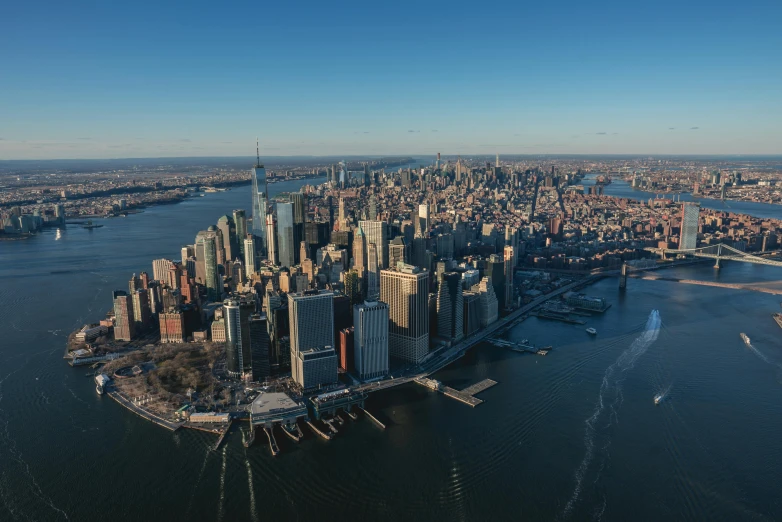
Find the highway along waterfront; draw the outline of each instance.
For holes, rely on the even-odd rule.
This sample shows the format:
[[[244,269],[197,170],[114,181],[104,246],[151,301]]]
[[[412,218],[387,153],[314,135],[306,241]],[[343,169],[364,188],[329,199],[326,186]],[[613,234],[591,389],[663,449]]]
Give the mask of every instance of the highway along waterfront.
[[[782,426],[782,332],[770,315],[779,310],[779,297],[752,291],[631,278],[621,293],[616,278],[604,278],[584,290],[613,304],[604,314],[582,317],[585,326],[528,317],[501,336],[508,341],[555,347],[545,358],[482,342],[430,377],[457,391],[490,378],[498,384],[480,392],[481,405],[473,408],[413,382],[370,395],[366,407],[386,428],[380,429],[362,413],[339,426],[339,435],[327,441],[307,431],[299,444],[276,432],[280,453],[272,458],[263,432],[249,449],[234,431],[216,451],[214,435],[190,430],[171,432],[134,415],[106,396],[97,395],[88,368],[64,365],[62,355],[67,334],[85,322],[104,315],[113,289],[126,287],[129,273],[147,270],[152,259],[178,256],[179,247],[225,212],[251,205],[246,189],[208,194],[176,205],[153,207],[128,219],[107,220],[102,228],[91,230],[73,226],[0,246],[0,519],[96,521],[115,516],[135,520],[321,520],[325,519],[436,520],[758,520],[782,518],[777,489],[782,477],[782,448],[778,442]],[[718,272],[701,265],[669,269],[659,275],[682,279],[779,288],[782,272],[779,268],[726,262]],[[270,184],[270,192],[297,190],[302,182]],[[652,398],[666,389],[665,400],[656,406]],[[738,336],[743,331],[752,339],[752,350]]]

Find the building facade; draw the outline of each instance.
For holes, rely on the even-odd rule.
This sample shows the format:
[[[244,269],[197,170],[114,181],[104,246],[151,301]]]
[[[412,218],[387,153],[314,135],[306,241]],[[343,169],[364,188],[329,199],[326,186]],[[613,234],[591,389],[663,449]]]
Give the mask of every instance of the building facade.
[[[400,269],[394,270],[381,270],[380,300],[389,305],[389,352],[391,356],[407,362],[418,363],[428,354],[429,340],[429,324],[428,301],[429,273],[411,265],[402,265]]]

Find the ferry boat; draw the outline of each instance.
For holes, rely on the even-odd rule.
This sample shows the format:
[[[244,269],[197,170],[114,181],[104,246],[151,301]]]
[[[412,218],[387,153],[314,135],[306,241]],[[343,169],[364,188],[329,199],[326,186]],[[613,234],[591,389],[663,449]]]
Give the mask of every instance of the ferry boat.
[[[772,316],[777,324],[782,328],[782,313],[773,313]]]
[[[586,332],[591,335],[595,335],[597,334],[597,330],[595,328],[591,327],[587,328],[586,327]]]
[[[740,336],[744,342],[747,346],[750,346],[751,344],[750,338],[744,333],[742,333],[744,332],[740,333]]]
[[[96,391],[99,395],[103,394],[106,386],[109,383],[110,379],[107,375],[103,374],[99,374],[95,376]]]

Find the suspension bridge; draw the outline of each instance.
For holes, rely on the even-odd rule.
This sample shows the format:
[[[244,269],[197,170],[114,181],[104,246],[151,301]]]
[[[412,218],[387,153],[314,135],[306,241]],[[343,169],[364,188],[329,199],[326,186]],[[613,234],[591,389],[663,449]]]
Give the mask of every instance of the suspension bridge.
[[[724,244],[718,244],[692,249],[675,249],[647,248],[644,250],[656,253],[664,258],[668,255],[689,256],[701,258],[710,258],[715,260],[715,268],[719,268],[721,261],[725,260],[773,266],[782,267],[782,261],[770,258],[750,254]]]

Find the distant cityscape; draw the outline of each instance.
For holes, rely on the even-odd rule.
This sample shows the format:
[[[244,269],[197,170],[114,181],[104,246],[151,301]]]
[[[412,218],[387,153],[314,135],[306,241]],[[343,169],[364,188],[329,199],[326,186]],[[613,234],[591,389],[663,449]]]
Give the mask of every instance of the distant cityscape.
[[[217,187],[249,182],[248,209],[232,209],[181,249],[180,259],[153,259],[151,270],[131,275],[127,288],[114,291],[112,309],[97,323],[88,324],[70,336],[67,357],[72,365],[104,363],[99,384],[123,404],[163,426],[226,430],[232,419],[249,417],[251,425],[270,429],[277,423],[296,438],[300,419],[326,422],[312,428],[327,436],[336,411],[362,407],[369,392],[410,381],[440,389],[428,375],[462,355],[468,347],[552,297],[562,296],[564,304],[548,302],[539,316],[574,323],[567,313],[573,307],[601,312],[611,305],[575,292],[601,274],[628,266],[646,267],[659,264],[653,250],[688,250],[721,243],[742,252],[775,252],[782,222],[702,208],[697,203],[653,196],[643,201],[604,196],[604,188],[625,177],[634,185],[671,193],[689,180],[701,194],[757,191],[767,197],[777,193],[776,176],[762,170],[704,172],[696,176],[674,176],[668,164],[656,169],[648,160],[631,168],[610,163],[557,162],[553,165],[533,165],[528,161],[443,159],[438,154],[430,166],[391,168],[343,162],[284,173],[287,179],[321,176],[327,181],[269,198],[267,170],[260,160],[247,172],[199,177],[199,185]],[[7,237],[34,231],[42,226],[62,226],[68,217],[61,202],[53,202],[53,212],[41,212],[43,203],[12,207],[2,218]],[[451,395],[473,406],[481,401],[455,390]],[[120,201],[102,209],[111,215],[128,207]]]

